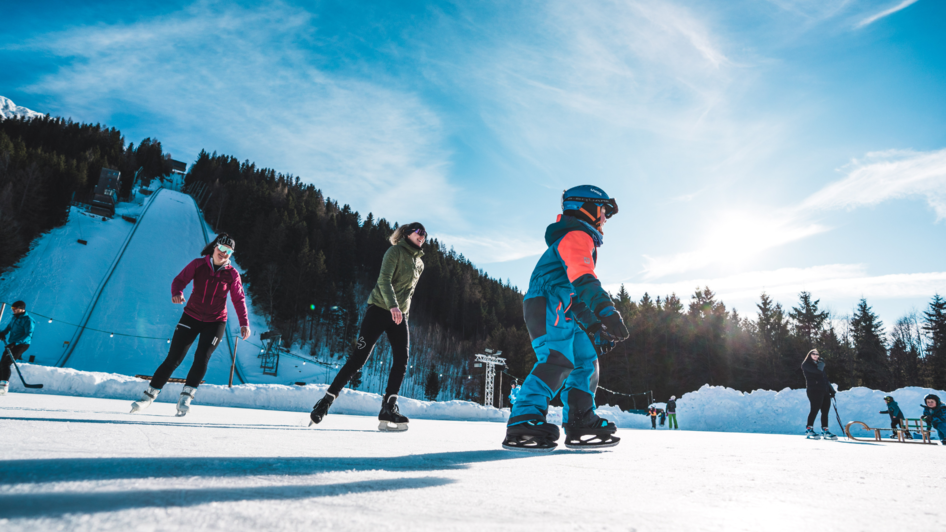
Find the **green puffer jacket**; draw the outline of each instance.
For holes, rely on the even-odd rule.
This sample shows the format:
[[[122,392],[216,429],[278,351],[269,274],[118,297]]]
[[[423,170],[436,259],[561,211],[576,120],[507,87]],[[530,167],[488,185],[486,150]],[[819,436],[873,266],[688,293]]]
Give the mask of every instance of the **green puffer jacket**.
[[[424,269],[424,264],[421,259],[423,252],[412,244],[405,238],[391,248],[385,253],[377,283],[370,295],[368,303],[386,310],[399,308],[406,319],[409,313],[411,298],[417,283]]]

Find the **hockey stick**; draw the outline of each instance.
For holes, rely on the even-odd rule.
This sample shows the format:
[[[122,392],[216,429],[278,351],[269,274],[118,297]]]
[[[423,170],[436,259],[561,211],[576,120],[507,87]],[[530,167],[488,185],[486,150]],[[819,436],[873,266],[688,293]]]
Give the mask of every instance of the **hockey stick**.
[[[229,380],[229,385],[228,383],[229,388],[232,388],[233,377],[234,373],[238,344],[241,336],[237,336],[236,339],[233,353],[232,364],[230,369]]]
[[[39,389],[43,388],[44,384],[28,384],[25,380],[17,364],[16,363],[15,358],[9,348],[5,347],[4,352],[4,356],[9,356],[20,378],[22,383],[25,388],[35,389]]]

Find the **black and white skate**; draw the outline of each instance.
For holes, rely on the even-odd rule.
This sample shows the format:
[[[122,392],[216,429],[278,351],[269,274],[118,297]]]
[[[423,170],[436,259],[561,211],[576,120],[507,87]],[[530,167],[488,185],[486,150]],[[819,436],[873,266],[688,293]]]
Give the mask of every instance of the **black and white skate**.
[[[556,448],[560,432],[558,427],[545,422],[532,420],[507,427],[506,435],[502,445],[506,450],[536,452],[550,452]]]
[[[378,430],[386,432],[402,432],[408,430],[409,418],[399,413],[397,402],[397,395],[391,395],[384,398],[381,410],[378,417],[379,421]]]
[[[315,404],[310,415],[310,422],[309,426],[320,423],[327,413],[335,398],[335,396],[327,392],[326,395]]]
[[[620,443],[620,438],[614,436],[617,429],[616,425],[592,413],[588,413],[576,421],[564,424],[565,434],[565,446],[570,449],[581,450],[589,450],[613,447]]]

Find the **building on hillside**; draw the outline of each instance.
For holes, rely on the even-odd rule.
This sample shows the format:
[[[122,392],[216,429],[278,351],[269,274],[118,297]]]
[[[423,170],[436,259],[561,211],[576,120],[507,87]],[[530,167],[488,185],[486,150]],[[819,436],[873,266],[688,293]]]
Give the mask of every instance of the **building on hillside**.
[[[94,190],[94,194],[91,206],[90,212],[97,215],[112,217],[115,213],[115,207],[118,200],[118,194],[120,186],[120,179],[121,175],[119,171],[107,168],[102,168],[100,175],[99,181]]]
[[[187,164],[183,162],[171,159],[170,161],[172,166],[171,175],[178,174],[182,176],[186,173]]]

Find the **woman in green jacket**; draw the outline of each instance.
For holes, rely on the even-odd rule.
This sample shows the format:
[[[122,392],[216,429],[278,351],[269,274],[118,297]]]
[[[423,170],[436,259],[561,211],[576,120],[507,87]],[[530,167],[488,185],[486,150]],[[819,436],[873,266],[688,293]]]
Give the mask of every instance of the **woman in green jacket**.
[[[409,339],[408,317],[412,295],[424,268],[421,258],[423,254],[422,248],[427,236],[424,226],[417,221],[400,227],[390,237],[391,247],[385,253],[377,282],[369,297],[368,308],[362,322],[354,351],[337,375],[325,395],[314,407],[310,417],[313,425],[319,423],[327,413],[334,400],[356,372],[364,366],[381,334],[386,333],[392,349],[393,362],[379,417],[379,430],[407,431],[408,418],[400,414],[397,404],[397,395],[407,368]]]

